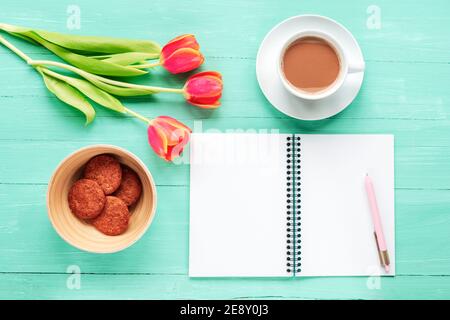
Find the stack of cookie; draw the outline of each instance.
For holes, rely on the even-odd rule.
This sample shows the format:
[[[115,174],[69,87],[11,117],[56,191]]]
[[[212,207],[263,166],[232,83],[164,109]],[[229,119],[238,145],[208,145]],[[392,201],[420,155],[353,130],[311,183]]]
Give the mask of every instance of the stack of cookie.
[[[102,154],[93,158],[86,164],[82,178],[74,183],[69,192],[68,197],[69,207],[73,214],[79,218],[89,222],[98,230],[107,235],[113,236],[122,234],[127,230],[130,217],[129,207],[133,205],[139,200],[142,190],[142,185],[139,176],[130,168],[118,162],[117,159],[110,155]]]

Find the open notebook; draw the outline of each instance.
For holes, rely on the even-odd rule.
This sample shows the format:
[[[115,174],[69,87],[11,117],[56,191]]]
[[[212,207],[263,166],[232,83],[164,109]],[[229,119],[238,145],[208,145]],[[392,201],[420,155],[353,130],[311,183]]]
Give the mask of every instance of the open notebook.
[[[364,181],[365,175],[369,174],[373,180],[391,262],[389,275],[395,275],[394,177],[394,140],[392,135],[334,135],[244,134],[193,134],[191,146],[190,197],[190,237],[189,276],[194,277],[239,277],[344,276],[385,275],[384,271],[380,265]]]

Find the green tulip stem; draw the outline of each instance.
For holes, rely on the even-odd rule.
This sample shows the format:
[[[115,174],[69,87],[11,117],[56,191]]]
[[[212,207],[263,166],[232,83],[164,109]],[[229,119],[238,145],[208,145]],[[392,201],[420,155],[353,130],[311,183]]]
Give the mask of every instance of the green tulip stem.
[[[53,66],[68,70],[78,74],[85,78],[94,77],[98,80],[108,84],[126,88],[131,88],[148,90],[152,91],[161,92],[177,93],[181,94],[185,91],[183,89],[169,88],[150,86],[141,85],[133,84],[125,82],[118,81],[107,78],[93,74],[87,72],[67,64],[57,62],[53,61],[43,60],[32,60],[28,63],[34,66],[38,65]]]
[[[141,64],[133,65],[134,68],[142,69],[146,69],[153,68],[159,66],[163,65],[162,64],[161,62],[157,62],[153,63]]]
[[[33,60],[32,59],[19,49],[16,47],[11,43],[4,38],[5,37],[0,36],[0,43],[1,43],[15,53],[24,60],[28,63],[31,63],[29,62]]]
[[[129,114],[141,120],[149,125],[151,124],[152,120],[149,119],[134,111],[125,107],[125,111]]]

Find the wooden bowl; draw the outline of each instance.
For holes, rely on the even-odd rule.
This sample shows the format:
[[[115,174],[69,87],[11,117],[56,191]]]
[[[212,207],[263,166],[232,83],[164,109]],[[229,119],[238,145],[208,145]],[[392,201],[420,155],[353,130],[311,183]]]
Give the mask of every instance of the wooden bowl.
[[[111,253],[120,251],[132,245],[142,236],[150,225],[154,217],[157,202],[156,189],[152,176],[142,161],[136,156],[130,152],[118,147],[109,145],[93,145],[79,150],[66,157],[59,165],[49,181],[47,197],[47,205],[49,218],[57,233],[67,242],[73,246],[82,250],[95,253]],[[137,203],[130,208],[131,217],[127,231],[117,236],[109,236],[105,235],[86,222],[76,217],[71,211],[68,204],[68,193],[74,182],[81,178],[85,164],[93,157],[101,154],[107,154],[114,155],[119,162],[128,166],[138,174],[142,183],[142,194]]]

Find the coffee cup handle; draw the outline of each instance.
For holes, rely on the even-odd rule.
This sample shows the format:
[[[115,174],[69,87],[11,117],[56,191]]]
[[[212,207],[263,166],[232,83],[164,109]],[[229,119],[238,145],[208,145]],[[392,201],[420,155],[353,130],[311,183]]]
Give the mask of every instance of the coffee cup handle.
[[[361,72],[365,70],[365,63],[363,60],[362,62],[349,64],[348,69],[348,73],[357,73]]]

